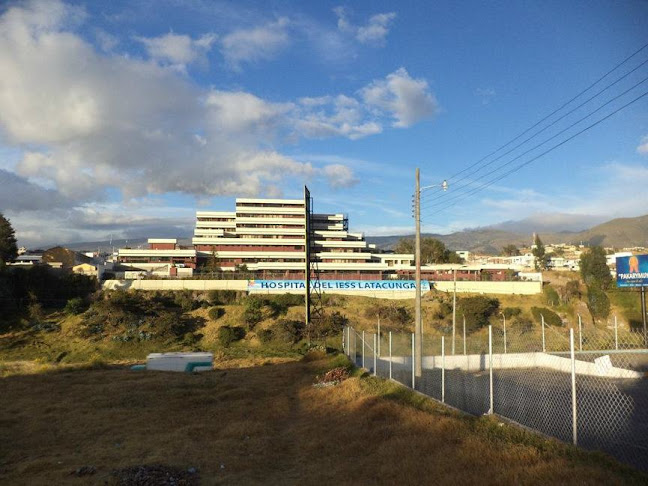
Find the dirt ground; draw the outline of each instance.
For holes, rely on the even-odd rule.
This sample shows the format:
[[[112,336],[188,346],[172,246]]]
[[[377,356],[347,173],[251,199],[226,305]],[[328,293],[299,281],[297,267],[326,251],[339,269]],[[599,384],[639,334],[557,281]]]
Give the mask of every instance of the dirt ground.
[[[428,401],[416,408],[403,402],[399,386],[369,378],[352,378],[335,387],[313,388],[314,378],[331,366],[330,359],[307,362],[286,362],[250,367],[221,369],[199,374],[130,371],[126,369],[80,370],[11,375],[0,379],[0,484],[12,485],[93,484],[118,484],[113,471],[141,465],[161,465],[190,473],[197,484],[271,484],[275,485],[332,484],[577,484],[641,484],[647,479],[602,456],[580,451],[552,440],[538,439],[487,419],[468,419]]]

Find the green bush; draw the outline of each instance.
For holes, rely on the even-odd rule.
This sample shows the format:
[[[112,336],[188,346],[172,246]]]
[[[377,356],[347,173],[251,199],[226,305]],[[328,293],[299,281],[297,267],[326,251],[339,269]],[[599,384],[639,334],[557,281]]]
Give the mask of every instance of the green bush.
[[[466,320],[466,325],[468,332],[473,332],[489,324],[489,319],[492,315],[496,314],[499,309],[499,300],[495,298],[491,298],[482,296],[474,296],[472,297],[462,297],[458,302],[459,315],[465,316]]]
[[[292,344],[296,343],[302,339],[305,327],[304,322],[293,320],[288,320],[284,319],[279,321],[273,326],[272,330],[277,340],[285,343]]]
[[[252,330],[255,325],[263,320],[263,315],[262,308],[263,310],[264,301],[254,296],[250,296],[245,302],[243,317],[244,322],[248,325],[248,329]]]
[[[189,312],[200,307],[200,302],[193,297],[193,293],[188,290],[183,290],[181,291],[177,291],[174,293],[173,300],[175,304],[181,308],[183,312]]]
[[[86,305],[83,299],[79,297],[74,297],[76,298],[69,299],[64,309],[65,312],[72,315],[77,315],[83,313],[86,309]]]
[[[587,302],[588,308],[593,318],[608,318],[610,311],[610,300],[604,291],[595,286],[588,287]]]
[[[209,318],[213,320],[217,320],[225,314],[225,310],[221,307],[213,307],[209,310],[208,314]]]
[[[563,322],[559,315],[553,311],[547,308],[537,307],[532,307],[531,310],[533,316],[536,322],[541,322],[543,316],[546,325],[557,326],[563,326]]]
[[[560,304],[560,299],[557,291],[550,285],[545,285],[543,288],[543,293],[544,299],[546,304],[554,306]]]
[[[534,327],[534,323],[527,317],[522,316],[516,318],[513,322],[513,327],[518,330],[522,334],[524,334],[532,332]]]
[[[208,299],[212,305],[229,305],[234,304],[238,301],[240,296],[239,292],[232,290],[213,290],[208,292]]]
[[[259,338],[260,342],[266,344],[272,341],[274,337],[274,332],[270,329],[263,329],[257,332],[257,337]]]
[[[344,315],[337,311],[333,311],[332,313],[326,315],[318,322],[316,322],[315,331],[316,334],[321,337],[333,336],[339,334],[348,323],[348,318]]]
[[[517,307],[507,307],[502,310],[502,312],[507,319],[512,319],[510,318],[516,317],[520,315],[522,311],[521,308]]]
[[[410,311],[407,307],[400,305],[376,303],[365,309],[365,317],[372,319],[375,319],[379,316],[383,322],[398,326],[406,325],[412,322],[412,316]]]
[[[238,341],[244,338],[246,334],[246,330],[241,327],[233,326],[221,326],[218,331],[218,340],[222,347],[227,347],[234,342]]]

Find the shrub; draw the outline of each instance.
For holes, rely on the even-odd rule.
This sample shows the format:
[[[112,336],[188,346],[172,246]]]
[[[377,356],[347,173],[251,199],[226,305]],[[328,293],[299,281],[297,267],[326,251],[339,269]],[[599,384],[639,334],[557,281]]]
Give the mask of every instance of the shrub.
[[[175,292],[173,299],[174,303],[181,308],[183,312],[189,312],[196,309],[200,306],[200,302],[194,299],[192,292],[187,290],[184,290],[179,292]]]
[[[336,335],[342,332],[343,327],[348,324],[348,318],[344,315],[337,311],[333,311],[332,313],[326,315],[316,323],[315,333],[320,336],[323,337]]]
[[[263,329],[257,332],[257,337],[259,338],[260,342],[266,344],[270,342],[271,342],[274,337],[274,332],[270,329]]]
[[[293,320],[288,320],[284,319],[277,322],[272,329],[277,339],[282,342],[292,344],[296,343],[302,339],[305,327],[304,322]]]
[[[85,311],[86,307],[85,303],[83,299],[79,297],[74,297],[76,298],[69,299],[64,309],[65,312],[72,315],[77,315],[82,313]]]
[[[580,282],[577,280],[571,280],[564,286],[563,297],[563,301],[567,302],[573,298],[581,299]]]
[[[252,329],[255,325],[263,320],[263,314],[262,310],[264,302],[262,300],[252,296],[245,301],[245,305],[243,315],[243,319],[248,326],[248,329]]]
[[[532,332],[534,325],[533,321],[526,317],[517,317],[513,323],[513,327],[519,330],[521,334],[524,334]]]
[[[379,315],[381,319],[393,325],[404,325],[410,323],[412,320],[411,312],[407,307],[391,304],[385,304],[377,303],[365,309],[365,317],[372,319],[376,319]]]
[[[239,297],[239,292],[232,290],[213,290],[208,292],[208,299],[212,305],[228,305],[235,304]]]
[[[560,300],[558,293],[551,285],[545,285],[543,289],[543,293],[545,301],[548,304],[554,306],[559,304]]]
[[[240,340],[244,338],[246,333],[242,327],[232,326],[221,326],[218,331],[218,340],[220,344],[224,347],[228,347],[232,343]]]
[[[217,320],[225,314],[225,310],[223,308],[219,307],[213,307],[209,310],[208,314],[209,318],[213,320]]]
[[[594,285],[590,287],[588,287],[587,304],[593,318],[608,318],[610,311],[610,302],[608,297],[604,291]]]
[[[541,322],[543,316],[546,325],[557,326],[563,326],[563,322],[559,315],[553,311],[547,308],[536,307],[532,307],[531,311],[534,318],[537,322]]]
[[[520,315],[522,311],[521,308],[517,307],[507,307],[502,310],[502,312],[507,319],[512,319],[510,318],[516,317]]]
[[[459,313],[466,317],[466,324],[468,332],[473,332],[487,325],[490,317],[498,311],[499,307],[499,300],[495,298],[490,298],[482,296],[476,296],[461,298],[458,303]]]

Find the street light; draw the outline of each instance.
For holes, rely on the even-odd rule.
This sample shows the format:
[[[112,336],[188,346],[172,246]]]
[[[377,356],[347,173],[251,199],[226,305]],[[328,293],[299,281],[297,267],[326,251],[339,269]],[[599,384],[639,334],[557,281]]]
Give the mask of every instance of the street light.
[[[506,329],[506,317],[504,313],[502,312],[500,312],[500,314],[503,318],[503,327],[504,347],[504,354],[507,354],[507,348]]]
[[[415,295],[415,340],[416,344],[415,355],[415,376],[419,378],[422,374],[422,332],[421,309],[421,259],[420,228],[421,219],[420,212],[420,201],[421,193],[425,190],[440,187],[444,192],[449,188],[446,179],[440,184],[434,184],[421,188],[420,183],[420,170],[416,167],[415,176],[414,214],[416,228],[415,237],[415,278],[416,282]]]

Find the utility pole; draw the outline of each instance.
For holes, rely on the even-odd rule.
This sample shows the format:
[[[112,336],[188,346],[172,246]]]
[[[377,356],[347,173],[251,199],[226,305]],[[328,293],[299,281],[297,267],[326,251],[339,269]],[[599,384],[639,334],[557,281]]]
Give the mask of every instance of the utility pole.
[[[456,325],[456,288],[457,284],[456,267],[453,272],[454,287],[453,294],[453,299],[452,330],[452,355],[455,355],[455,347]]]
[[[310,344],[311,335],[312,331],[311,326],[311,291],[310,287],[311,277],[311,250],[310,246],[311,234],[310,236],[311,229],[310,225],[311,213],[311,204],[310,192],[306,185],[304,187],[304,195],[305,227],[304,231],[305,253],[304,281],[305,289],[305,327],[309,344]]]
[[[415,205],[414,209],[415,215],[415,340],[416,344],[415,357],[415,373],[416,377],[422,377],[422,329],[421,306],[421,256],[420,233],[420,224],[421,220],[420,215],[420,171],[417,166],[415,173]]]
[[[414,369],[416,378],[422,376],[422,327],[421,304],[421,243],[420,239],[421,207],[420,202],[421,192],[427,189],[440,187],[445,192],[449,186],[446,180],[439,184],[426,186],[421,188],[420,183],[420,170],[416,167],[415,176],[415,193],[413,197],[413,214],[415,221],[415,319],[415,329],[414,338],[416,345],[416,349],[413,348],[414,358],[415,364]]]

